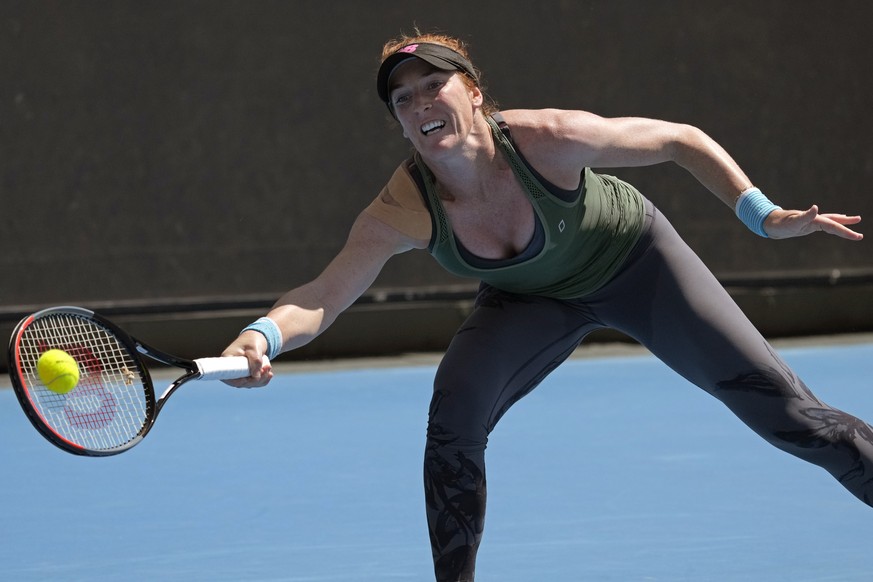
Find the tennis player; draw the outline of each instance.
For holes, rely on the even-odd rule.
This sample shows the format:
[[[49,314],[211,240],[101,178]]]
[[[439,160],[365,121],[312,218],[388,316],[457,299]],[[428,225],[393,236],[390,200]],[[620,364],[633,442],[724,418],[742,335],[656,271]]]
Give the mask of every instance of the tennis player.
[[[650,201],[628,183],[589,169],[675,163],[686,169],[759,236],[780,239],[820,232],[858,242],[863,236],[850,228],[861,217],[820,213],[817,205],[805,210],[783,210],[766,198],[722,147],[696,127],[644,118],[607,119],[585,111],[543,110],[495,110],[483,93],[480,77],[461,42],[445,35],[416,35],[385,44],[376,89],[414,149],[414,155],[401,163],[382,191],[355,221],[344,247],[316,279],[285,294],[265,316],[246,328],[223,354],[248,356],[252,376],[233,385],[258,386],[268,383],[273,373],[260,359],[302,346],[320,334],[371,285],[388,258],[413,249],[427,250],[449,272],[482,281],[473,312],[452,341],[436,374],[424,458],[425,499],[436,577],[439,582],[473,581],[477,549],[483,532],[486,500],[485,448],[488,436],[504,413],[570,355],[589,332],[608,326],[631,336],[678,373],[722,402],[755,432],[780,449],[824,468],[864,503],[873,503],[873,431],[867,424],[820,401],[751,324],[715,278]]]

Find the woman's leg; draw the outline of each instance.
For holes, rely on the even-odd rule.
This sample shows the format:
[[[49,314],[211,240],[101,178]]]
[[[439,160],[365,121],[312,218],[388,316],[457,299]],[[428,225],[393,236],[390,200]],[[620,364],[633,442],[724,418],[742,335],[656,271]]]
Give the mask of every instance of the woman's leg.
[[[476,554],[483,530],[486,498],[486,484],[484,454],[489,433],[509,407],[529,392],[551,371],[569,356],[586,334],[594,328],[578,310],[569,309],[566,304],[545,298],[516,296],[483,286],[473,312],[452,341],[436,374],[434,392],[430,408],[424,467],[426,508],[437,582],[469,582],[473,580]]]
[[[602,321],[633,336],[673,369],[723,402],[744,422],[769,442],[781,449],[824,468],[852,493],[868,504],[873,504],[873,429],[865,423],[820,401],[782,360],[749,321],[710,272],[680,238],[662,215],[656,213],[652,229],[647,235],[647,250],[604,289],[585,301]]]

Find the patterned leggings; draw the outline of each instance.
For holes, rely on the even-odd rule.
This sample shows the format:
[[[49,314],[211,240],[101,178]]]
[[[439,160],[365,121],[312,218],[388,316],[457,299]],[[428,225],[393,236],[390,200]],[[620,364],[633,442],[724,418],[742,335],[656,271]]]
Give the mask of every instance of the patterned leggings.
[[[504,413],[566,359],[590,331],[608,326],[634,338],[675,371],[721,401],[747,425],[774,446],[826,469],[848,490],[869,505],[873,505],[873,429],[865,423],[820,401],[779,357],[731,299],[712,274],[679,237],[664,216],[650,206],[646,230],[622,271],[602,289],[582,299],[568,301],[510,294],[483,284],[474,311],[454,338],[438,370],[430,409],[424,465],[426,508],[437,582],[470,582],[474,580],[475,558],[484,527],[486,488],[484,453],[488,436]]]

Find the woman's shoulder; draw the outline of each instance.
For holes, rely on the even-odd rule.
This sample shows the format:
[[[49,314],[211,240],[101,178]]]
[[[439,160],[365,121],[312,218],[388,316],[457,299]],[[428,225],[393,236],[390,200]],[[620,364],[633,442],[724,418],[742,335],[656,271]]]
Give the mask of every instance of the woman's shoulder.
[[[404,235],[426,244],[430,239],[432,232],[432,225],[429,211],[424,200],[423,194],[416,178],[416,169],[412,160],[405,160],[396,170],[388,182],[369,206],[365,208],[364,212],[397,230]]]
[[[587,111],[575,109],[543,108],[545,109],[517,109],[503,110],[498,113],[512,126],[527,127],[547,127],[555,126],[588,118],[598,118],[595,114]]]
[[[514,143],[533,167],[553,183],[566,189],[566,184],[575,184],[578,180],[579,175],[586,165],[584,155],[589,137],[597,132],[596,125],[597,116],[580,110],[545,109],[531,110],[516,109],[501,112],[504,120],[512,133]]]
[[[591,113],[580,110],[552,109],[516,109],[499,112],[512,132],[514,138],[521,146],[547,142],[555,142],[569,139],[578,133],[581,127],[592,123],[601,118]]]

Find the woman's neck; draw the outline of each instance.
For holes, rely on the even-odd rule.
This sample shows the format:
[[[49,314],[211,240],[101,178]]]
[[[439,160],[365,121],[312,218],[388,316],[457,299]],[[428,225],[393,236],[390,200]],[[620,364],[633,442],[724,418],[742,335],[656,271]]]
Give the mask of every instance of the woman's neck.
[[[422,155],[423,160],[433,174],[441,197],[453,198],[474,196],[487,190],[484,185],[493,183],[495,177],[503,172],[508,167],[502,157],[498,154],[490,126],[482,115],[476,115],[473,127],[464,143],[459,150],[432,160]]]

